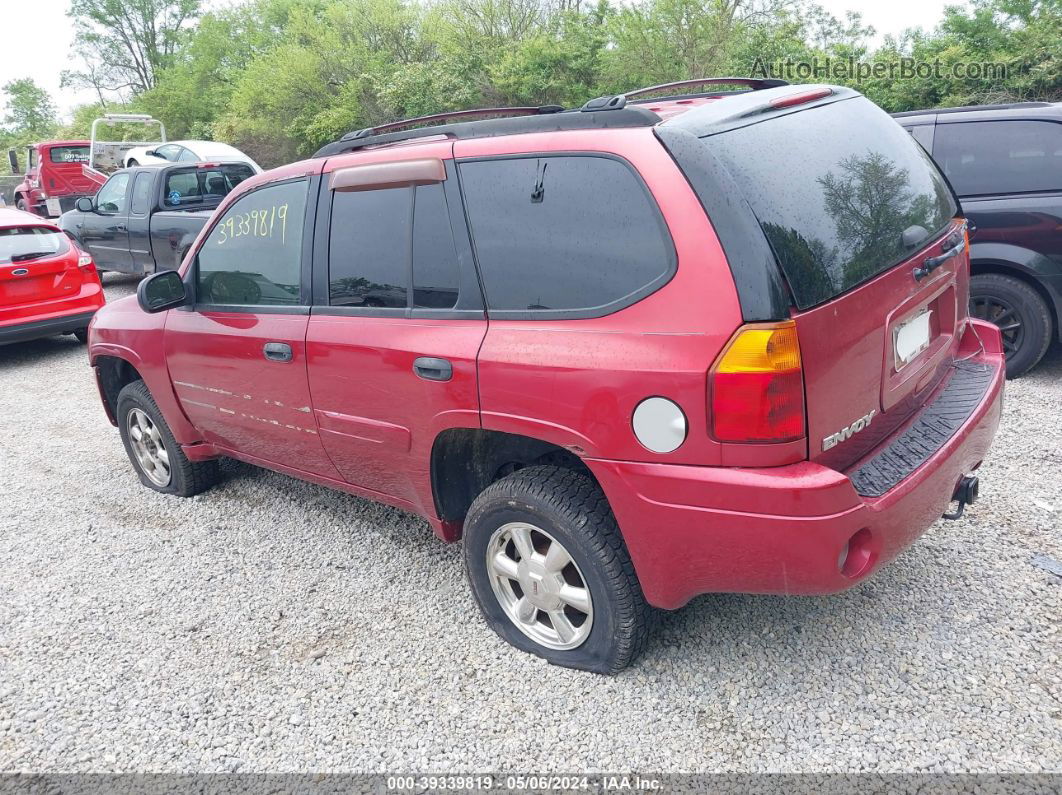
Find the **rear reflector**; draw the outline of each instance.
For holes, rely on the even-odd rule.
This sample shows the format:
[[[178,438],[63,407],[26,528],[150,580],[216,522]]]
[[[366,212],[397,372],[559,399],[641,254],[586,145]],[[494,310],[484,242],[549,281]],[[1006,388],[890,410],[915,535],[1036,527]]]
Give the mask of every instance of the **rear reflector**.
[[[828,88],[822,88],[783,97],[773,100],[769,103],[771,107],[776,109],[789,107],[801,104],[825,97],[833,94],[832,89]]]
[[[713,436],[719,441],[734,442],[781,442],[799,439],[805,435],[805,408],[801,360],[795,324],[792,320],[774,324],[752,324],[741,329],[730,342],[717,361],[710,375],[710,411]]]

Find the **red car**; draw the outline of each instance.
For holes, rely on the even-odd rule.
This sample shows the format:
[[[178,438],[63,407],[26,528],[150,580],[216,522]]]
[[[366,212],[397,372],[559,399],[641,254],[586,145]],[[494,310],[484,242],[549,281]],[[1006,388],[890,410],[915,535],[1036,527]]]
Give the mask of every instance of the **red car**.
[[[105,296],[92,257],[81,250],[54,224],[30,213],[8,208],[0,208],[0,343],[18,342],[51,335],[72,333],[83,343],[87,338],[87,328],[96,311],[105,305]]]
[[[645,100],[642,91],[591,101],[583,109],[529,108],[442,115],[349,134],[310,159],[250,178],[228,196],[201,232],[180,269],[148,277],[134,297],[109,304],[92,326],[90,354],[105,405],[145,486],[186,497],[218,480],[217,459],[225,455],[421,514],[447,542],[463,537],[467,577],[486,620],[506,641],[558,664],[610,673],[628,664],[645,642],[651,606],[676,609],[705,591],[824,595],[849,588],[897,556],[956,501],[955,517],[977,496],[975,471],[986,455],[1000,416],[1004,362],[997,329],[967,316],[968,259],[965,224],[949,186],[923,150],[884,112],[851,89],[717,78],[702,92]]]

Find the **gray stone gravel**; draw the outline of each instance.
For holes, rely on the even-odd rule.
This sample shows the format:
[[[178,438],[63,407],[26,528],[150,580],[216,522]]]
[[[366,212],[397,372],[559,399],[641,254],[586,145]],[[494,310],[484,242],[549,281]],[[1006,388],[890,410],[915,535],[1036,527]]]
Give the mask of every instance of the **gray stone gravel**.
[[[225,463],[223,484],[192,501],[158,495],[140,486],[102,410],[82,346],[65,336],[0,349],[0,771],[509,771],[1041,771],[1062,769],[1062,578],[1032,563],[1036,555],[1062,561],[1062,352],[1056,347],[1036,372],[1008,385],[1003,429],[982,472],[982,500],[961,522],[941,522],[895,563],[849,593],[822,599],[708,595],[661,619],[647,652],[629,671],[613,679],[554,668],[508,647],[482,624],[464,582],[458,547],[437,542],[424,522],[394,510],[240,464]],[[110,297],[133,291],[133,281],[108,274]]]

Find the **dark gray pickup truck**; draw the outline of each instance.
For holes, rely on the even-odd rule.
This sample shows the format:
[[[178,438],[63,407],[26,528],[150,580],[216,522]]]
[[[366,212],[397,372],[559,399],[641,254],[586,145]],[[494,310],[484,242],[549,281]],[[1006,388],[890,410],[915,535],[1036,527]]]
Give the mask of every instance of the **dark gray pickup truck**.
[[[187,250],[213,211],[234,187],[256,172],[248,163],[232,162],[130,167],[115,172],[93,197],[79,199],[74,210],[63,213],[58,225],[92,255],[99,270],[139,274],[177,268]]]

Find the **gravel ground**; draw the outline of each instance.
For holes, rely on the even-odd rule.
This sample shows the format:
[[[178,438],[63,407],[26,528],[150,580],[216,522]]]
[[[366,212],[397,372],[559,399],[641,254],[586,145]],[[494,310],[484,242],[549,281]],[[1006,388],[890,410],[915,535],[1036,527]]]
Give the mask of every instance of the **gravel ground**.
[[[424,522],[394,510],[230,461],[222,485],[192,501],[158,495],[140,486],[100,405],[83,349],[69,336],[0,348],[0,523],[0,770],[69,771],[579,771],[1057,771],[1062,769],[1062,578],[1034,564],[1038,555],[1062,562],[1062,352],[1056,347],[1036,372],[1008,385],[1003,427],[982,474],[982,501],[960,522],[941,522],[899,560],[849,593],[825,598],[706,596],[660,619],[647,652],[629,671],[612,679],[556,668],[509,648],[483,625],[466,588],[458,548],[437,542]],[[134,282],[108,274],[110,297],[131,293]]]

